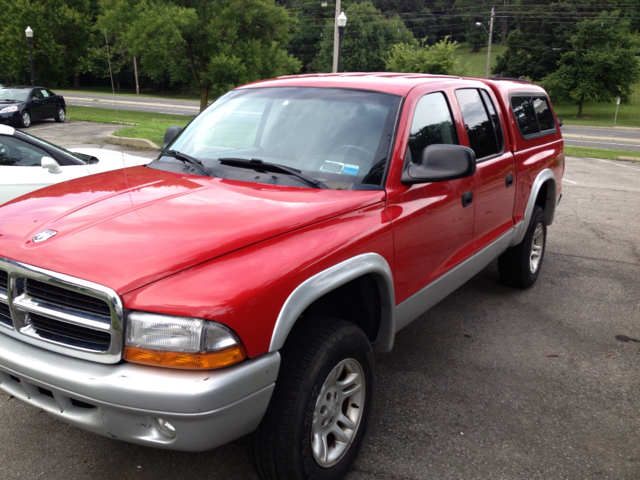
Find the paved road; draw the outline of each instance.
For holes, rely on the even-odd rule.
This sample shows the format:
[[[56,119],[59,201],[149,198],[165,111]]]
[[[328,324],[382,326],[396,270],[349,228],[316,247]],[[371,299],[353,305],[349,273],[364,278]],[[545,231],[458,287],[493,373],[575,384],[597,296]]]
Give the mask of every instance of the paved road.
[[[138,98],[130,95],[111,95],[70,92],[62,92],[67,105],[111,109],[140,111],[158,113],[180,115],[197,115],[199,112],[199,102],[163,99]]]
[[[549,233],[548,248],[539,282],[532,288],[523,292],[501,286],[493,264],[398,335],[393,353],[377,356],[375,404],[365,444],[347,480],[506,479],[639,479],[638,433],[640,429],[640,232],[640,166],[628,163],[568,157],[563,199]],[[33,408],[0,396],[0,479],[83,480],[197,478],[255,480],[241,441],[204,453],[168,452],[127,444],[96,436],[52,419]]]
[[[575,146],[589,147],[624,150],[640,151],[640,129],[619,127],[605,128],[607,127],[589,127],[563,126],[561,130],[566,145]]]

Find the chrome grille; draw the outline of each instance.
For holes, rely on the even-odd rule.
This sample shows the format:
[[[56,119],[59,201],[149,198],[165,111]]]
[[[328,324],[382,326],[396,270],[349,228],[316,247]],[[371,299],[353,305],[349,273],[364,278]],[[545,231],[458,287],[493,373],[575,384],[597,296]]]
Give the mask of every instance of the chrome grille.
[[[9,308],[7,304],[0,302],[0,324],[3,324],[12,327],[13,325],[11,317]]]
[[[27,279],[25,283],[25,289],[28,296],[46,303],[60,307],[73,309],[104,316],[108,320],[110,316],[110,307],[105,301],[70,290],[32,279]]]
[[[4,273],[4,285],[0,276],[0,333],[43,348],[76,357],[103,363],[115,363],[121,360],[123,312],[121,300],[113,290],[97,284],[5,259],[0,256],[0,275]]]
[[[3,325],[11,327],[13,326],[9,307],[8,306],[8,272],[4,270],[0,270],[0,325]]]
[[[108,332],[103,332],[80,326],[55,320],[39,315],[32,313],[30,317],[31,324],[35,332],[42,338],[75,347],[85,348],[89,350],[101,351],[105,351],[109,348],[111,336]]]

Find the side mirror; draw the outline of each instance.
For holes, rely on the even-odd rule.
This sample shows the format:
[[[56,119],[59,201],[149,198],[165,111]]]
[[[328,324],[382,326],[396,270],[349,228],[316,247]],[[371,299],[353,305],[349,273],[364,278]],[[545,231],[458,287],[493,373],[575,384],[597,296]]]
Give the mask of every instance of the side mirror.
[[[474,152],[471,148],[459,145],[443,144],[434,144],[424,148],[419,163],[411,163],[405,167],[401,178],[401,182],[406,185],[422,183],[435,182],[457,179],[471,176],[475,173],[476,165],[476,157]]]
[[[62,172],[62,170],[59,164],[52,158],[44,156],[41,160],[41,166],[43,169],[47,169],[50,173],[54,174],[58,174]]]
[[[178,126],[171,126],[169,127],[168,127],[164,135],[162,147],[164,149],[166,149],[171,142],[176,138],[183,129],[182,127]]]
[[[557,119],[558,121],[559,127],[562,127],[563,126],[563,122],[562,118],[558,117]]]

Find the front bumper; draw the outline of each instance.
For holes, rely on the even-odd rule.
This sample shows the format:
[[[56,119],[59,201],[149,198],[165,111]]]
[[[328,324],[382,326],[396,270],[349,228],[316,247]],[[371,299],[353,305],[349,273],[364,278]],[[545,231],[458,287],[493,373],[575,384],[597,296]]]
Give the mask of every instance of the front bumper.
[[[224,369],[213,371],[183,371],[137,365],[125,362],[114,365],[99,364],[50,352],[0,334],[0,391],[39,408],[65,422],[104,436],[143,445],[174,450],[199,451],[211,449],[241,437],[256,429],[269,403],[280,364],[280,355],[276,352],[258,357]],[[175,438],[167,438],[158,427],[157,418],[171,423],[175,429]]]
[[[0,124],[15,124],[19,123],[21,118],[20,113],[20,111],[15,111],[17,112],[12,112],[0,114]]]

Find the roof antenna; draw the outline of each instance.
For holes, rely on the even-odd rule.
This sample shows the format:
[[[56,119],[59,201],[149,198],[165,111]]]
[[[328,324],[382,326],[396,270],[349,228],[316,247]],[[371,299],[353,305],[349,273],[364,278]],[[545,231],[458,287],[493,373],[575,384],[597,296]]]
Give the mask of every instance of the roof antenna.
[[[121,125],[119,120],[116,97],[115,96],[115,91],[112,70],[110,59],[110,55],[107,36],[107,31],[108,30],[104,29],[105,42],[107,51],[107,56],[111,82],[114,107],[116,115],[116,121],[119,128]],[[126,167],[124,155],[122,139],[120,139],[121,152],[122,156],[122,163],[125,170],[125,179],[126,177]]]

